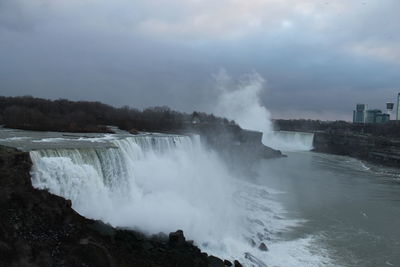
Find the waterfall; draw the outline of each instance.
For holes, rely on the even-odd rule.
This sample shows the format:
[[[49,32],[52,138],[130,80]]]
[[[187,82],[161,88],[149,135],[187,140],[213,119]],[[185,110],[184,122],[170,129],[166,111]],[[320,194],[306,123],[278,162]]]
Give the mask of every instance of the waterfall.
[[[309,151],[313,149],[313,144],[314,134],[312,133],[299,132],[285,131],[273,131],[266,134],[264,133],[263,141],[267,146],[284,151]]]
[[[238,259],[246,266],[264,266],[264,262],[271,266],[282,259],[273,255],[285,254],[288,247],[290,253],[309,244],[307,240],[290,241],[287,248],[286,241],[282,240],[280,233],[299,224],[298,220],[285,219],[286,210],[275,200],[275,196],[281,193],[260,185],[249,183],[245,178],[239,179],[231,173],[215,152],[203,147],[198,136],[184,136],[153,134],[134,136],[109,135],[105,138],[84,138],[72,141],[75,148],[56,148],[44,143],[41,148],[30,152],[33,165],[31,173],[33,186],[71,200],[73,209],[85,217],[102,220],[114,226],[132,228],[149,234],[166,233],[182,229],[189,240],[194,240],[201,250],[225,259]],[[258,250],[260,243],[267,243],[271,253]],[[97,144],[91,147],[81,142],[105,142],[103,146]],[[60,138],[51,142],[69,143],[70,139]],[[297,262],[296,256],[288,256],[292,261]],[[292,264],[297,267],[302,264]]]
[[[72,201],[72,207],[78,212],[88,218],[100,219],[114,226],[130,227],[148,233],[170,232],[179,229],[184,230],[187,237],[196,240],[197,245],[218,250],[224,244],[223,240],[236,237],[241,240],[239,226],[240,214],[235,208],[233,179],[215,152],[204,149],[198,136],[147,135],[121,138],[116,138],[112,141],[116,148],[41,149],[29,152],[33,161],[32,182],[34,187],[47,190]]]

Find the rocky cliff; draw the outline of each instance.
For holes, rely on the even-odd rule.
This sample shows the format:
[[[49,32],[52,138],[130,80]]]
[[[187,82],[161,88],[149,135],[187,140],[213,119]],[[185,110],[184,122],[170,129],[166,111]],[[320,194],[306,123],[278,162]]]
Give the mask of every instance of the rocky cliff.
[[[388,166],[400,167],[400,140],[381,136],[366,135],[349,132],[316,132],[314,136],[314,151],[319,152],[329,153],[342,155],[346,155],[371,162]]]
[[[194,124],[186,128],[188,132],[193,132],[200,135],[201,139],[207,144],[215,150],[219,152],[226,161],[243,167],[249,167],[262,158],[267,159],[278,158],[283,156],[281,152],[264,145],[262,142],[263,133],[256,131],[246,130],[236,126],[216,125],[207,124],[201,123],[203,124]]]
[[[388,123],[380,124],[359,124],[340,121],[329,121],[299,120],[274,120],[275,127],[279,130],[307,132],[314,133],[313,151],[334,154],[350,156],[373,163],[387,166],[400,167],[400,135],[399,137],[400,123],[397,121],[392,121]]]
[[[99,221],[86,219],[75,212],[71,207],[71,202],[42,190],[33,189],[30,179],[31,160],[28,153],[20,152],[11,148],[0,147],[0,266],[94,266],[98,267],[105,266],[206,266],[232,266],[231,262],[221,260],[202,252],[190,242],[185,240],[182,231],[178,231],[167,236],[162,234],[150,237],[145,236],[140,233],[124,229],[116,229]],[[240,266],[240,262],[234,262],[235,266]]]

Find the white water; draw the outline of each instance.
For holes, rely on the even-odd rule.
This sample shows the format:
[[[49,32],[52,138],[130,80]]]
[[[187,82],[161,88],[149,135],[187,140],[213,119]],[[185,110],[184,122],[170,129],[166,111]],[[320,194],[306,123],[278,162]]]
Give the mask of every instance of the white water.
[[[126,226],[135,228],[148,233],[169,232],[183,229],[188,239],[195,239],[197,244],[212,249],[230,251],[224,240],[241,240],[241,215],[236,208],[233,199],[235,189],[227,169],[219,160],[215,153],[203,149],[198,137],[168,136],[141,136],[113,140],[117,148],[40,150],[30,152],[34,165],[32,172],[32,184],[38,188],[47,188],[53,193],[72,200],[73,208],[86,217],[101,219],[115,226]]]
[[[274,131],[270,113],[266,107],[262,104],[261,95],[263,93],[265,80],[259,74],[254,72],[243,76],[237,81],[233,80],[226,72],[225,70],[221,70],[215,77],[219,95],[217,104],[214,111],[218,115],[235,121],[244,129],[254,130],[263,132],[263,143],[272,148],[285,151],[308,151],[312,149],[313,134]]]
[[[32,172],[32,184],[38,188],[45,188],[53,193],[72,200],[73,208],[86,217],[100,219],[116,226],[131,227],[152,234],[163,232],[167,233],[180,229],[184,230],[186,237],[193,240],[203,250],[211,254],[231,260],[238,259],[247,266],[255,266],[253,257],[270,266],[306,266],[320,266],[326,260],[319,254],[312,253],[310,249],[316,241],[314,237],[288,241],[281,240],[279,233],[303,222],[285,218],[285,211],[281,205],[274,200],[275,195],[281,193],[243,181],[232,175],[214,152],[204,149],[198,137],[170,136],[140,136],[124,138],[116,138],[112,141],[117,148],[48,149],[29,152],[34,164]],[[263,252],[256,248],[261,242],[265,242],[271,251]],[[256,243],[256,247],[249,245],[250,238]],[[246,258],[246,252],[253,256]]]
[[[268,140],[267,144],[268,144],[274,148],[284,151],[308,151],[313,149],[313,144],[314,134],[312,133],[299,132],[283,131],[274,131],[271,133],[266,134],[266,139]]]

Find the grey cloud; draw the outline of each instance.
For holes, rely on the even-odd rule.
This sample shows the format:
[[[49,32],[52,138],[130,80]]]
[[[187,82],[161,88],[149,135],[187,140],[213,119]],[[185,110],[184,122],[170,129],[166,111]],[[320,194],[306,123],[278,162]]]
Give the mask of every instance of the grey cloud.
[[[0,0],[0,30],[17,31],[28,31],[32,30],[35,21],[30,18],[29,14],[26,13],[18,0],[12,1],[14,0]]]
[[[305,15],[290,11],[281,20],[291,19],[292,25],[286,28],[274,23],[254,28],[235,38],[217,38],[203,35],[196,38],[185,38],[181,35],[168,36],[138,31],[138,25],[149,18],[178,22],[187,20],[184,10],[177,12],[168,7],[160,8],[155,1],[141,2],[120,0],[115,2],[101,1],[97,3],[71,0],[65,9],[45,0],[41,0],[41,5],[31,5],[28,1],[18,0],[14,1],[0,0],[0,47],[0,94],[9,95],[29,94],[41,97],[98,100],[115,105],[129,105],[139,107],[166,105],[189,112],[194,109],[209,110],[214,104],[216,93],[212,74],[224,66],[234,77],[253,70],[259,72],[267,81],[263,101],[276,117],[289,117],[301,114],[314,117],[321,113],[322,118],[351,118],[351,111],[355,102],[365,102],[378,107],[396,94],[400,86],[400,64],[375,54],[356,53],[351,49],[354,44],[373,45],[399,44],[400,35],[396,26],[400,24],[396,11],[399,1],[364,1],[368,5],[349,4],[346,15],[340,16],[325,9],[317,9],[327,16],[324,21],[325,27],[317,27],[311,17],[316,14]],[[187,14],[191,14],[197,10],[190,9]],[[172,1],[178,8],[179,1]]]

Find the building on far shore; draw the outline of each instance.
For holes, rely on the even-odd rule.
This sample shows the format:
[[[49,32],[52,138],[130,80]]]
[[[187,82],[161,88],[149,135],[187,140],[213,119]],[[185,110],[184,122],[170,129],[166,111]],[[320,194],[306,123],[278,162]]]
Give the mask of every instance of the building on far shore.
[[[368,106],[367,104],[357,104],[356,106],[356,110],[353,111],[353,122],[356,123],[365,123],[366,117],[366,113]]]
[[[390,114],[384,113],[382,113],[382,111],[378,109],[368,109],[368,105],[364,104],[357,104],[356,106],[356,110],[353,111],[353,123],[385,123],[389,121],[390,121]]]
[[[390,119],[390,115],[388,114],[382,113],[382,111],[378,109],[375,109],[371,110],[367,110],[366,115],[365,123],[384,123],[389,121]]]
[[[395,102],[386,102],[386,113],[384,113],[379,109],[368,109],[368,104],[356,104],[356,108],[353,112],[353,123],[385,123],[390,121],[391,115],[396,115],[395,120],[400,121],[400,91],[397,95],[397,106],[395,110],[395,114],[393,114]]]
[[[396,120],[400,120],[400,93],[398,93],[397,100],[397,105],[396,116]]]
[[[392,102],[387,102],[386,105],[387,114],[390,114],[388,115],[392,116],[394,107],[394,103]]]

